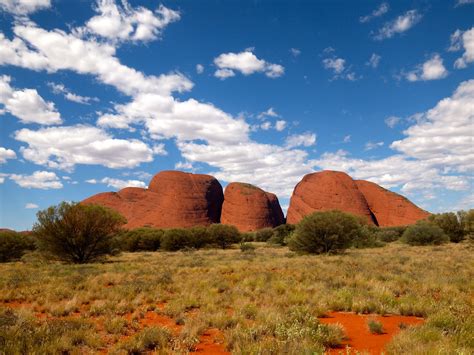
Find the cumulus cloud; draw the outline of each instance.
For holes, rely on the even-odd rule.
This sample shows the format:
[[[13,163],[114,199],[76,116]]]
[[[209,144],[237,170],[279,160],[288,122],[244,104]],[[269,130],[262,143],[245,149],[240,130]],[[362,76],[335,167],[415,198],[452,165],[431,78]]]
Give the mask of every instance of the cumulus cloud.
[[[11,79],[8,75],[0,76],[0,104],[4,104],[4,112],[7,112],[18,118],[23,123],[36,123],[45,125],[58,124],[62,122],[60,115],[55,108],[54,103],[45,101],[38,93],[35,89],[26,89],[16,90],[10,85]]]
[[[385,143],[381,141],[379,142],[372,142],[370,141],[366,143],[364,149],[366,151],[372,150],[383,146],[384,144]]]
[[[179,20],[180,16],[179,12],[169,9],[161,4],[154,12],[144,7],[139,7],[133,8],[126,0],[122,0],[122,6],[116,4],[115,0],[98,0],[95,10],[97,15],[91,18],[86,24],[86,28],[89,32],[113,41],[141,41],[145,42],[157,39],[164,28],[171,23]]]
[[[51,4],[50,0],[0,0],[0,8],[4,11],[11,13],[15,15],[27,15],[36,12],[36,11],[49,8]]]
[[[464,49],[463,55],[455,61],[454,66],[455,68],[460,69],[466,68],[470,63],[474,62],[474,27],[469,30],[465,31],[457,30],[451,36],[451,44],[449,50],[452,51],[456,51]]]
[[[301,53],[301,50],[296,48],[292,48],[291,47],[290,52],[294,57],[298,57]]]
[[[278,113],[275,111],[273,107],[271,107],[265,111],[260,113],[258,116],[258,118],[262,119],[266,117],[279,117]]]
[[[21,187],[29,189],[33,188],[46,190],[51,189],[59,189],[63,187],[62,183],[58,177],[54,172],[42,171],[35,171],[32,175],[10,174],[8,178],[12,180]]]
[[[197,64],[196,67],[196,71],[198,74],[202,74],[204,71],[204,66],[201,64]]]
[[[362,23],[366,23],[370,21],[375,18],[379,17],[383,15],[389,11],[389,4],[385,2],[383,3],[382,3],[374,10],[373,10],[371,14],[364,16],[360,17],[359,20]]]
[[[101,183],[118,190],[128,187],[134,187],[145,188],[146,184],[142,181],[138,180],[125,180],[107,177],[105,177],[100,180],[92,179],[86,180],[87,183],[94,184]]]
[[[327,58],[323,60],[324,69],[328,69],[333,70],[334,74],[339,74],[343,72],[345,68],[345,59],[341,58]]]
[[[281,77],[284,73],[284,67],[278,64],[269,63],[262,59],[258,59],[250,50],[246,50],[239,53],[233,53],[231,52],[222,54],[214,59],[214,63],[218,69],[217,69],[214,75],[221,79],[225,79],[229,77],[235,76],[235,71],[241,72],[244,75],[250,75],[259,72],[263,72],[267,77],[274,78]]]
[[[391,38],[397,34],[401,34],[407,31],[417,24],[421,20],[422,16],[417,10],[409,10],[404,14],[399,16],[395,19],[387,23],[372,37],[376,40],[382,40]]]
[[[312,146],[316,144],[316,134],[310,132],[306,132],[302,134],[297,134],[291,135],[286,138],[286,147],[288,148],[292,148],[300,146],[307,147]]]
[[[332,80],[343,79],[354,81],[358,79],[355,73],[349,70],[352,68],[346,66],[346,60],[342,58],[338,58],[333,53],[336,51],[331,47],[324,49],[323,53],[326,55],[331,55],[331,57],[323,58],[322,63],[324,68],[333,72],[333,76]]]
[[[414,70],[406,74],[407,80],[412,82],[421,80],[425,81],[432,80],[436,80],[444,78],[448,75],[448,72],[444,66],[443,61],[439,54],[434,54],[432,57]]]
[[[388,127],[393,128],[402,120],[402,118],[397,116],[388,116],[384,121]]]
[[[282,131],[286,128],[287,122],[283,120],[277,120],[275,123],[275,129],[278,131]]]
[[[40,207],[37,204],[33,203],[28,203],[25,205],[25,209],[36,209]]]
[[[72,92],[62,84],[52,83],[54,82],[48,82],[47,85],[52,89],[53,93],[58,94],[62,94],[67,100],[81,104],[90,105],[91,101],[95,101],[95,102],[99,101],[98,98],[94,97],[81,96]]]
[[[0,147],[0,164],[2,164],[6,163],[8,159],[14,159],[16,158],[16,154],[13,150],[2,147]]]
[[[381,56],[375,53],[373,53],[370,58],[368,62],[365,64],[375,69],[376,68],[377,68],[380,62],[381,58]]]
[[[20,149],[24,158],[37,164],[69,171],[73,169],[76,164],[95,165],[101,165],[112,168],[134,167],[144,162],[149,162],[153,160],[153,150],[143,142],[136,140],[115,139],[111,135],[96,127],[81,125],[68,126],[45,128],[37,130],[23,129],[16,131],[14,135],[16,140],[26,143],[28,146]]]

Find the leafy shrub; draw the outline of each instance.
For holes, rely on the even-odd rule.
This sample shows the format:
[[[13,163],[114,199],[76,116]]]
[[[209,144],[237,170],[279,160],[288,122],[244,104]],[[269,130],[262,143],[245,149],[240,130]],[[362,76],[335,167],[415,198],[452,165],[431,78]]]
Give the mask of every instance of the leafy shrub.
[[[253,244],[245,242],[244,242],[240,244],[240,250],[243,252],[254,252],[256,248]]]
[[[181,249],[188,248],[193,248],[194,246],[193,239],[193,235],[189,229],[179,229],[171,229],[165,230],[161,240],[161,249],[168,251],[177,251]]]
[[[245,233],[241,233],[241,241],[244,242],[249,242],[256,241],[256,233],[254,232],[243,232]]]
[[[438,245],[449,241],[449,238],[445,234],[441,228],[434,224],[426,221],[420,221],[415,224],[408,227],[404,233],[402,237],[402,241],[410,245]]]
[[[108,208],[97,205],[86,205],[63,202],[59,205],[50,207],[37,213],[38,222],[33,226],[33,231],[37,238],[39,249],[44,252],[62,261],[76,263],[85,263],[99,260],[108,255],[112,255],[117,252],[114,236],[119,232],[122,226],[126,221],[120,214]]]
[[[210,234],[208,228],[203,226],[196,226],[188,230],[192,233],[191,234],[192,241],[190,244],[195,248],[202,248],[203,246],[211,244],[212,242]]]
[[[295,251],[311,253],[324,253],[343,250],[351,246],[353,240],[360,238],[361,228],[358,218],[353,215],[334,210],[335,211],[316,212],[306,216],[301,220],[297,226],[293,236],[289,241],[290,249]]]
[[[406,229],[407,228],[403,226],[401,227],[391,227],[379,228],[377,232],[377,237],[380,241],[388,243],[396,241],[400,239]]]
[[[463,227],[460,220],[456,214],[452,212],[448,213],[444,213],[431,215],[429,217],[429,221],[441,228],[444,232],[449,238],[451,242],[458,243],[464,239],[464,232]]]
[[[459,211],[457,214],[461,224],[464,234],[465,237],[472,242],[474,242],[474,209],[470,209],[469,211]]]
[[[164,231],[159,229],[151,228],[147,227],[143,227],[127,231],[121,234],[119,240],[121,249],[127,251],[133,252],[138,251],[157,251],[160,247],[161,241]]]
[[[365,224],[361,226],[360,232],[354,239],[352,242],[352,246],[356,248],[368,248],[381,247],[385,244],[378,238],[379,232],[379,228],[375,226]]]
[[[279,226],[278,226],[273,229],[273,235],[267,242],[272,244],[287,245],[287,241],[290,237],[294,231],[296,227],[294,225],[288,224],[284,224]]]
[[[255,234],[255,241],[260,242],[267,242],[273,235],[273,229],[271,228],[265,228],[258,230]]]
[[[370,333],[375,334],[383,334],[384,332],[383,326],[381,322],[374,320],[369,320],[368,322],[368,326]]]
[[[6,262],[20,259],[26,252],[30,250],[34,250],[35,247],[33,239],[31,236],[15,232],[16,231],[3,230],[5,231],[0,231],[0,262]]]
[[[239,232],[236,227],[231,225],[217,224],[212,224],[208,229],[213,244],[217,245],[223,249],[228,248],[232,244],[237,243],[241,241],[241,237]]]

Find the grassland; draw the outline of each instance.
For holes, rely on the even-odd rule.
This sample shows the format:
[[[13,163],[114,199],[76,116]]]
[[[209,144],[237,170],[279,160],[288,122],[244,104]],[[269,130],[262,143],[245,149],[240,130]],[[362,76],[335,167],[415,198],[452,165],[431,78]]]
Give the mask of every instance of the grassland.
[[[363,313],[414,315],[426,318],[423,325],[406,328],[394,337],[386,349],[389,354],[474,354],[474,317],[473,310],[474,282],[474,261],[472,244],[466,243],[439,246],[413,247],[396,243],[373,249],[352,249],[341,255],[298,255],[283,247],[272,247],[262,243],[255,243],[256,249],[243,252],[237,247],[229,250],[214,249],[182,252],[124,253],[104,263],[81,265],[68,265],[46,261],[33,254],[25,255],[22,261],[0,264],[0,353],[139,353],[153,348],[159,353],[187,353],[202,345],[204,335],[220,338],[223,349],[233,353],[293,354],[324,353],[325,348],[341,343],[345,331],[337,325],[323,325],[317,318],[331,311],[351,311]]]

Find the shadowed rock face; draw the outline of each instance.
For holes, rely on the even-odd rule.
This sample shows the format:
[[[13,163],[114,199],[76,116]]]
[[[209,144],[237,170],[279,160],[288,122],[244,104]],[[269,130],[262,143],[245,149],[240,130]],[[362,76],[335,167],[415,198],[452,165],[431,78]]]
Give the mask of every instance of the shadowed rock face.
[[[175,171],[164,171],[155,175],[151,181],[148,189],[135,188],[129,187],[116,192],[99,193],[81,202],[83,203],[98,204],[114,209],[123,215],[127,220],[126,228],[134,228],[144,226],[148,226],[160,228],[183,227],[190,227],[198,225],[208,225],[214,223],[219,223],[223,199],[222,185],[213,177],[208,175],[186,173]]]
[[[375,216],[379,225],[385,227],[392,226],[407,225],[415,223],[419,220],[427,218],[430,214],[427,212],[421,209],[404,197],[400,195],[385,189],[374,183],[362,180],[355,180],[356,183],[359,189],[364,195],[371,211]]]
[[[284,216],[277,197],[272,193],[267,192],[253,185],[242,183],[230,183],[225,190],[223,207],[222,210],[221,223],[233,225],[243,232],[256,230],[269,227],[274,227],[284,223]]]
[[[323,171],[305,175],[301,181],[296,185],[291,198],[287,216],[287,223],[292,224],[296,224],[305,216],[317,211],[338,210],[365,217],[370,224],[378,224],[372,215],[366,200],[351,177],[345,173],[334,171]]]

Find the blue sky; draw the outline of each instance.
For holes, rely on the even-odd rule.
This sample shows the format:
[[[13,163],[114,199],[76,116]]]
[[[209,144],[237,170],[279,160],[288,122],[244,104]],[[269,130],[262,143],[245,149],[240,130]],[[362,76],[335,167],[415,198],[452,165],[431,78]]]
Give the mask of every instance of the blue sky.
[[[474,204],[472,176],[474,161],[474,0],[418,1],[118,1],[0,0],[0,227],[31,229],[37,211],[64,200],[79,201],[95,193],[131,186],[146,187],[152,175],[161,170],[172,169],[214,174],[224,186],[231,181],[249,182],[276,193],[285,209],[295,184],[307,173],[324,169],[344,170],[355,178],[371,180],[404,195],[431,212],[472,208]]]

